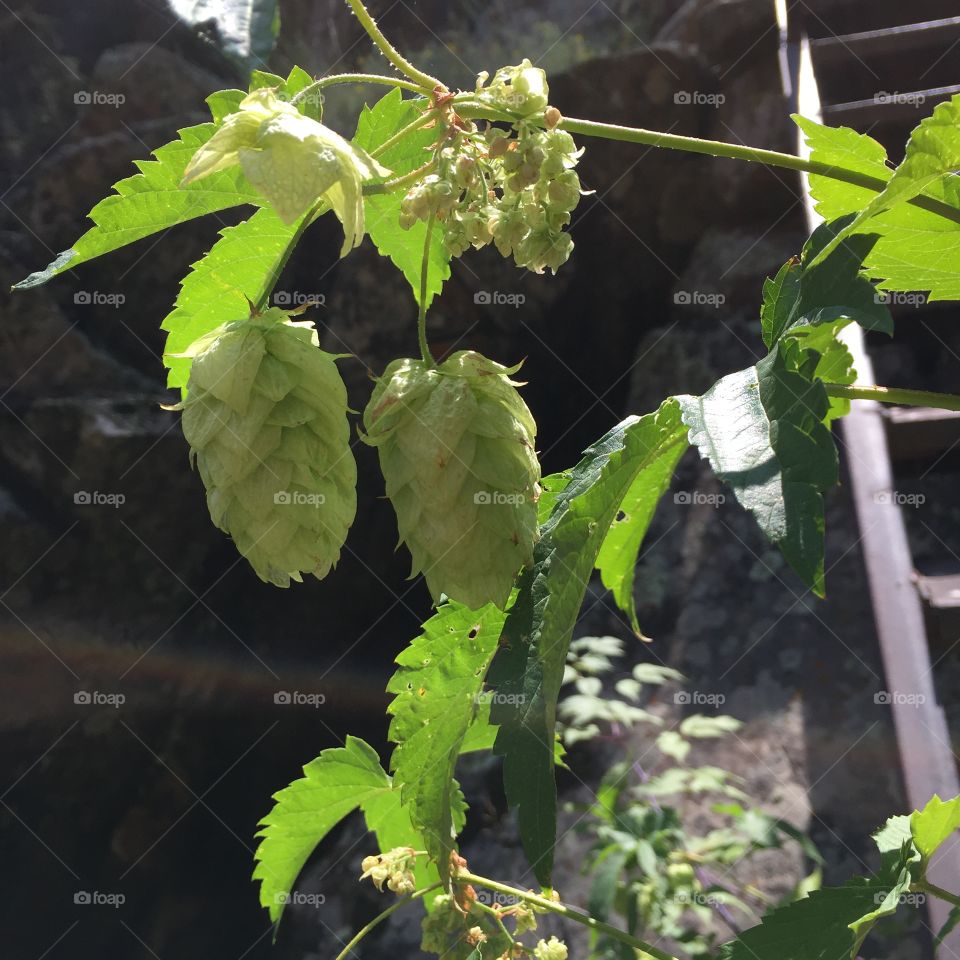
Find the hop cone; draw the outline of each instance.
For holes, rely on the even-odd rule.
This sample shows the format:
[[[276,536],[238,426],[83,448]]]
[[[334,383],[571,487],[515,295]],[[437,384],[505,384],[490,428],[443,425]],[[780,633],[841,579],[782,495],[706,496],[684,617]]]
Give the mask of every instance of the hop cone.
[[[506,368],[472,351],[455,353],[437,368],[411,358],[393,361],[378,382],[364,416],[367,442],[377,447],[388,495],[394,505],[401,540],[407,544],[413,559],[412,575],[422,571],[435,601],[442,593],[475,609],[490,601],[504,606],[519,568],[531,562],[536,536],[540,470],[534,447],[536,425],[509,376],[519,368]]]
[[[261,579],[285,587],[306,572],[322,579],[335,564],[356,511],[356,464],[350,448],[345,388],[331,355],[318,349],[317,335],[310,322],[292,322],[283,311],[274,308],[257,317],[225,324],[193,345],[188,353],[194,357],[185,401],[181,404],[183,430],[207,491],[207,504],[214,524],[230,535]]]

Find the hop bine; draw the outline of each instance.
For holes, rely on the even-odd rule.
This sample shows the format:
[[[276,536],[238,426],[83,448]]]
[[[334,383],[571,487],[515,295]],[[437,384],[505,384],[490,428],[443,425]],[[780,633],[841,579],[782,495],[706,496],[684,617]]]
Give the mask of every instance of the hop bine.
[[[461,351],[435,367],[421,360],[403,359],[393,361],[378,382],[364,415],[367,443],[377,447],[388,495],[395,509],[401,542],[406,542],[413,559],[412,576],[422,571],[435,602],[443,593],[475,610],[490,601],[502,607],[507,601],[518,569],[531,562],[536,537],[540,471],[534,448],[536,425],[510,377],[519,367],[507,368],[471,351]]]
[[[186,354],[193,359],[185,400],[174,409],[181,409],[183,431],[206,489],[208,507],[214,524],[229,535],[261,579],[285,587],[306,572],[322,579],[336,563],[356,511],[356,464],[350,448],[345,387],[334,363],[335,357],[320,350],[312,323],[294,321],[283,311],[273,307],[262,314],[223,325],[193,344]]]

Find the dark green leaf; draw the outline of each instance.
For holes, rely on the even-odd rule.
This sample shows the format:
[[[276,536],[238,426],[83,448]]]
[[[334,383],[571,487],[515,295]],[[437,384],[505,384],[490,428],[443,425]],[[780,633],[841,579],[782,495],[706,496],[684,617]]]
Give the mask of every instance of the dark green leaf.
[[[642,637],[642,632],[637,617],[633,592],[635,573],[639,552],[659,499],[668,488],[677,462],[686,448],[686,444],[677,443],[660,448],[660,455],[648,463],[638,474],[623,500],[599,551],[596,565],[604,585],[611,590],[618,606],[629,618],[634,631]],[[682,429],[679,408],[672,406],[662,416],[661,430]],[[676,424],[672,427],[668,421],[671,415],[676,415]]]
[[[824,594],[823,563],[823,492],[838,482],[838,457],[831,433],[823,422],[830,408],[824,385],[801,373],[798,366],[803,360],[794,342],[785,340],[755,366],[723,378],[701,397],[679,396],[684,421],[690,426],[690,440],[711,463],[717,475],[731,486],[740,504],[753,513],[766,536],[779,547],[790,564],[817,595]]]
[[[553,764],[557,698],[563,678],[565,659],[574,625],[598,551],[620,506],[638,474],[663,456],[666,448],[684,444],[683,429],[678,426],[676,403],[669,399],[656,413],[624,421],[587,451],[583,460],[574,469],[543,528],[534,555],[534,565],[521,576],[519,595],[507,614],[501,651],[494,661],[489,680],[497,695],[490,717],[500,726],[494,752],[504,756],[504,783],[509,804],[518,807],[521,840],[541,884],[549,886],[556,829],[556,790]]]

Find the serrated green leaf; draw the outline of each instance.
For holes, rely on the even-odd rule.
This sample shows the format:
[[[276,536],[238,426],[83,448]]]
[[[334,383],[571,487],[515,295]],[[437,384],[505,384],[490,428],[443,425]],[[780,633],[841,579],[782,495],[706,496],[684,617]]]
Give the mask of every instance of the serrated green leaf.
[[[284,224],[271,207],[263,207],[241,224],[221,230],[220,238],[203,258],[195,263],[183,281],[173,311],[162,321],[161,328],[168,332],[163,361],[168,368],[168,385],[172,388],[186,388],[192,358],[180,356],[194,341],[226,322],[243,318],[249,314],[248,299],[255,304],[272,287],[299,234],[300,223]]]
[[[775,277],[764,282],[761,321],[764,343],[769,349],[787,334],[823,327],[836,331],[851,321],[859,322],[865,329],[893,333],[893,322],[889,310],[877,295],[875,286],[859,274],[862,264],[878,239],[876,235],[862,234],[851,238],[832,253],[824,262],[810,266],[819,254],[851,221],[850,216],[834,222],[821,224],[806,243],[799,261],[793,260],[784,265]]]
[[[960,797],[944,802],[935,794],[922,810],[914,812],[910,818],[910,830],[913,841],[923,859],[924,865],[928,863],[935,852],[960,826]]]
[[[870,229],[869,220],[913,199],[948,177],[953,178],[960,167],[960,95],[955,95],[951,100],[937,105],[931,116],[927,117],[913,130],[907,143],[903,162],[898,166],[882,191],[874,196],[849,225],[836,236],[819,256],[822,257],[852,235]]]
[[[397,744],[390,764],[413,822],[424,837],[427,850],[438,866],[442,879],[446,882],[455,835],[462,829],[465,812],[464,802],[454,776],[457,759],[463,750],[464,741],[477,716],[487,669],[498,644],[505,614],[492,604],[474,612],[457,603],[447,602],[424,624],[423,631],[396,659],[399,667],[386,688],[396,696],[387,710],[393,716],[389,736]]]
[[[406,278],[419,305],[422,263],[427,231],[426,223],[418,221],[408,231],[401,228],[399,221],[403,191],[390,194],[366,196],[364,200],[367,231],[381,255],[388,257]],[[404,100],[399,89],[394,89],[371,107],[364,106],[353,142],[370,153],[418,117],[427,105],[426,100]],[[436,129],[420,129],[411,134],[377,158],[397,176],[409,173],[426,163],[430,156],[428,149],[437,137]],[[444,245],[442,224],[435,223],[431,234],[426,301],[427,308],[450,275],[450,256]]]
[[[32,274],[15,286],[21,289],[30,288],[44,283],[65,270],[175,225],[200,216],[242,204],[259,204],[258,194],[237,169],[221,171],[196,184],[180,187],[185,167],[196,151],[210,138],[217,128],[215,123],[204,123],[178,131],[179,139],[156,149],[153,160],[137,161],[140,173],[114,184],[114,193],[98,203],[88,214],[95,225],[82,235],[73,248],[62,252],[43,270]],[[235,94],[234,110],[243,96],[239,91],[224,91],[217,95],[221,110],[225,101]]]
[[[902,203],[885,212],[870,218],[868,230],[880,237],[868,256],[865,266],[867,275],[879,282],[878,289],[900,291],[929,291],[930,300],[960,299],[960,224],[909,203]],[[794,117],[806,136],[813,160],[858,171],[888,182],[894,176],[882,146],[867,136],[847,128],[826,127],[809,120]],[[860,212],[878,196],[877,192],[822,176],[810,175],[810,190],[817,202],[817,212],[828,220]],[[960,209],[960,183],[953,177],[933,182],[922,193]]]
[[[178,17],[191,27],[213,23],[219,44],[225,55],[246,70],[265,61],[273,48],[279,28],[279,13],[276,0],[170,0],[171,8]]]
[[[839,887],[812,891],[808,896],[768,913],[759,925],[745,931],[721,949],[720,960],[845,960],[854,958],[861,938],[850,926],[876,909],[877,897],[887,893],[879,884],[862,882]]]
[[[838,458],[832,435],[823,422],[830,408],[823,384],[799,373],[796,343],[785,340],[755,366],[720,379],[703,397],[678,396],[684,420],[690,427],[690,440],[710,462],[716,474],[730,485],[738,501],[754,515],[767,538],[778,545],[789,563],[818,596],[824,595],[823,562],[823,491],[838,483]]]
[[[599,551],[596,565],[603,583],[612,593],[619,609],[629,617],[632,628],[638,636],[644,636],[637,618],[633,587],[639,552],[659,500],[669,486],[678,460],[687,447],[679,443],[661,448],[660,455],[639,472],[621,504]],[[669,413],[665,414],[661,428],[665,433],[682,430],[679,408],[674,407],[676,423],[669,423]]]
[[[357,808],[392,790],[392,781],[382,768],[374,749],[358,738],[348,737],[344,747],[324,750],[319,757],[304,767],[304,776],[274,795],[275,805],[261,821],[256,835],[262,838],[255,854],[257,863],[252,877],[261,881],[260,904],[268,910],[273,923],[279,922],[287,898],[308,856],[336,824]]]
[[[500,726],[494,752],[504,756],[504,783],[509,804],[518,807],[521,840],[540,883],[549,886],[556,829],[556,789],[553,766],[557,698],[563,678],[565,660],[576,618],[601,544],[620,506],[638,474],[664,455],[664,448],[684,444],[683,430],[677,424],[675,401],[669,400],[656,413],[624,421],[587,451],[582,461],[571,471],[569,480],[542,529],[531,567],[521,577],[519,595],[507,614],[501,650],[491,669],[490,683],[498,695],[490,715]]]

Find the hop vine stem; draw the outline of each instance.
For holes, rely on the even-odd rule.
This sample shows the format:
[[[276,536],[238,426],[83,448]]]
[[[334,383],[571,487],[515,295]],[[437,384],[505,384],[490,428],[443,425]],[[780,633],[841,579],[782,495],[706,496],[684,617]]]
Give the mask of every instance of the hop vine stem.
[[[640,958],[646,960],[679,960],[672,955],[607,923],[598,920],[590,915],[542,896],[462,870],[455,875],[458,882],[466,882],[487,888],[513,897],[572,921],[576,922],[628,945],[637,951]]]
[[[825,387],[829,396],[840,399],[851,399],[872,400],[890,404],[910,406],[930,407],[960,412],[960,396],[929,391],[869,385],[825,383]]]

